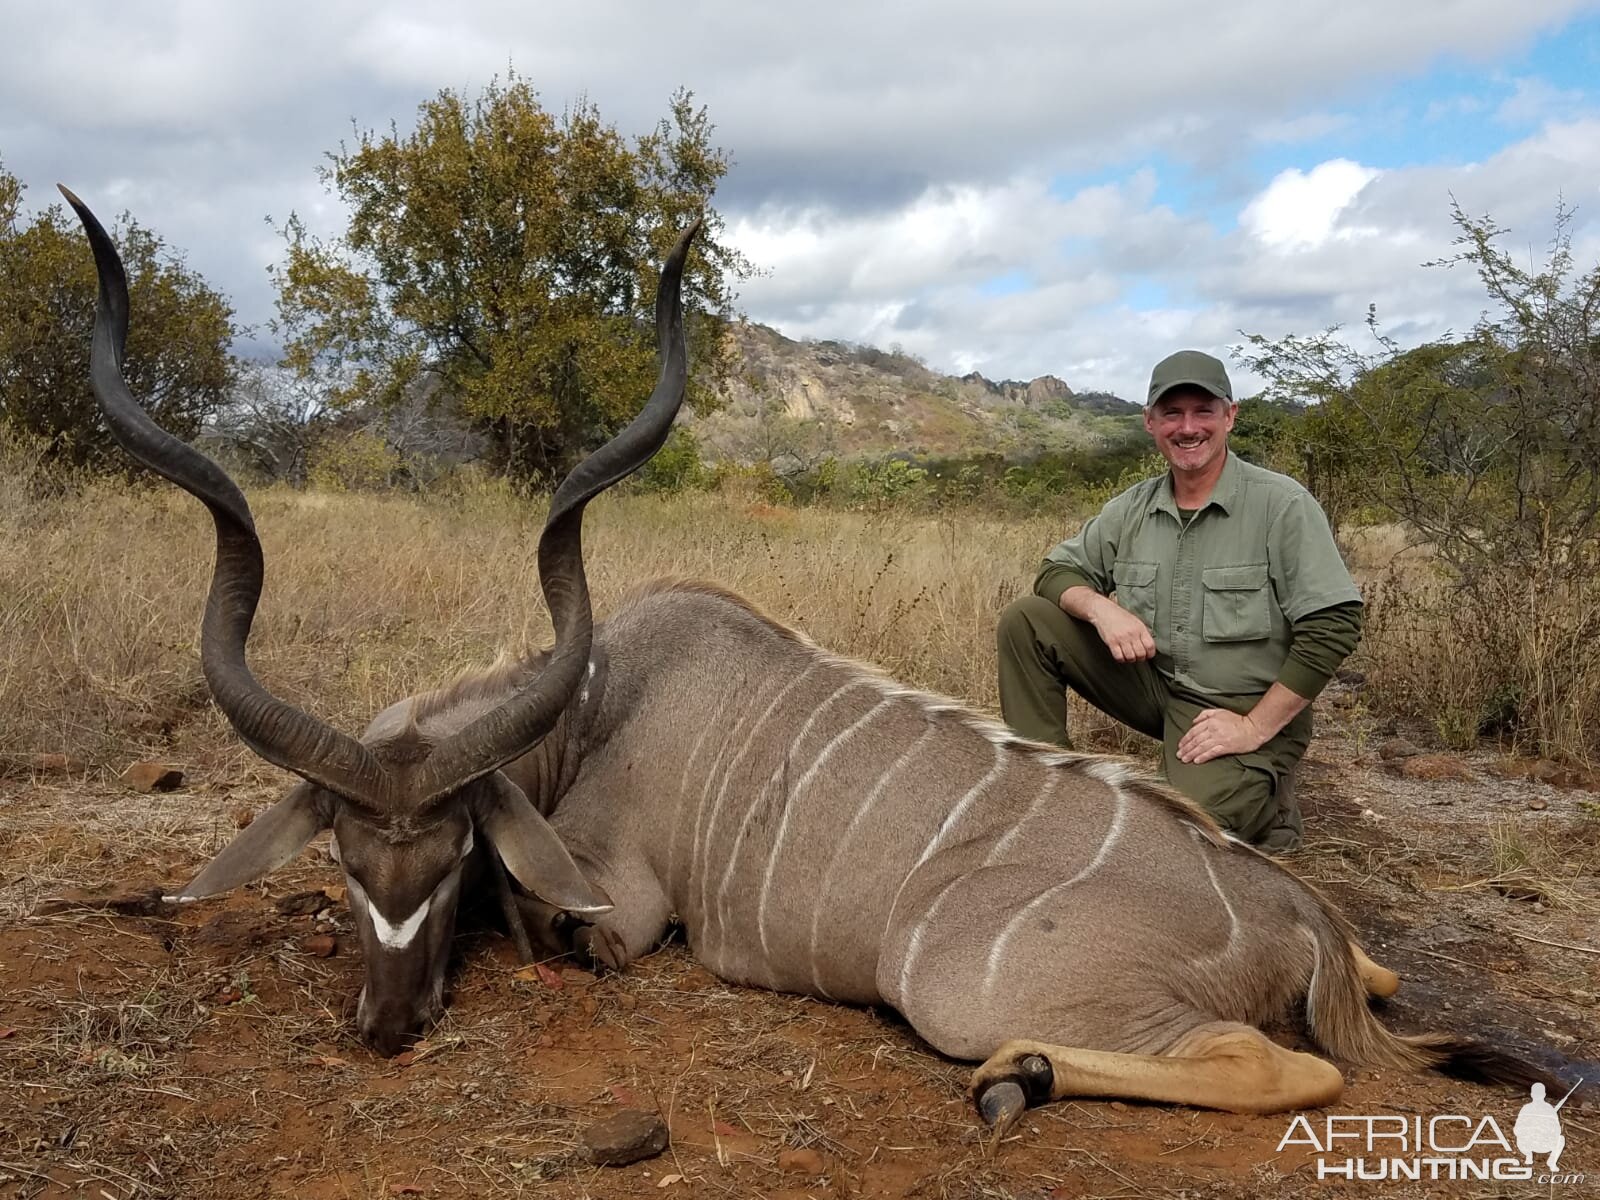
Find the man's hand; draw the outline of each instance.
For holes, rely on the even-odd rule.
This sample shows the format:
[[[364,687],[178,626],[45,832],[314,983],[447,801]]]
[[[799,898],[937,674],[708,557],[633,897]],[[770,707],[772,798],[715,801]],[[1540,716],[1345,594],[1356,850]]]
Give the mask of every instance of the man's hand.
[[[1156,646],[1151,632],[1141,619],[1107,598],[1101,597],[1102,603],[1096,605],[1090,621],[1118,663],[1129,663],[1148,660],[1156,655]]]
[[[1271,739],[1249,717],[1223,709],[1207,709],[1201,711],[1179,742],[1176,754],[1181,762],[1198,765],[1222,756],[1253,752]]]

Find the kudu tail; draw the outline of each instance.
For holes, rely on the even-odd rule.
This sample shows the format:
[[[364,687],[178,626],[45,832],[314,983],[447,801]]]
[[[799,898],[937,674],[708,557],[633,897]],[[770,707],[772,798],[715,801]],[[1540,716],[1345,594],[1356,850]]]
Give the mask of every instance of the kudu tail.
[[[1466,1037],[1443,1033],[1402,1036],[1389,1031],[1369,1009],[1367,991],[1360,977],[1350,943],[1352,932],[1346,922],[1319,900],[1318,907],[1310,923],[1315,956],[1306,1002],[1308,1024],[1314,1040],[1334,1058],[1354,1065],[1418,1071],[1432,1069],[1462,1079],[1527,1089],[1534,1081],[1552,1085],[1552,1075],[1527,1060]]]

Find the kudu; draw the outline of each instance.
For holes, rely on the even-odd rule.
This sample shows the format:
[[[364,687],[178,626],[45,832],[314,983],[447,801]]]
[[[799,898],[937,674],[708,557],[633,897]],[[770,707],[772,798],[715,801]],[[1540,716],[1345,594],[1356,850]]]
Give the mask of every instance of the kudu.
[[[514,907],[545,951],[576,951],[617,970],[656,945],[676,913],[700,962],[729,981],[896,1009],[939,1052],[978,1061],[972,1092],[983,1119],[1004,1130],[1032,1103],[1071,1095],[1125,1097],[1263,1113],[1328,1103],[1342,1092],[1342,1072],[1326,1059],[1281,1048],[1256,1028],[1303,999],[1312,1038],[1350,1064],[1412,1069],[1441,1067],[1518,1085],[1538,1074],[1520,1061],[1448,1035],[1394,1036],[1367,1009],[1368,993],[1391,994],[1398,981],[1355,947],[1349,926],[1316,891],[1271,859],[1225,836],[1198,808],[1115,760],[1031,744],[955,702],[901,686],[866,666],[831,654],[718,587],[677,581],[649,585],[593,630],[579,540],[584,503],[644,463],[663,442],[681,400],[687,371],[678,288],[693,228],[666,260],[655,310],[663,366],[655,392],[629,428],[578,466],[555,493],[538,549],[539,574],[555,628],[555,647],[391,706],[355,741],[268,694],[248,672],[243,649],[262,583],[262,558],[243,496],[217,466],[156,428],[128,394],[118,368],[127,322],[126,290],[114,249],[91,214],[69,194],[92,240],[101,280],[91,372],[110,425],[131,455],[204,501],[215,519],[219,552],[201,635],[204,672],[219,705],[251,748],[305,780],[234,839],[180,894],[187,900],[226,891],[280,866],[331,824],[367,966],[357,1023],[372,1046],[389,1053],[438,1014],[456,903],[469,862],[501,860],[520,889]]]

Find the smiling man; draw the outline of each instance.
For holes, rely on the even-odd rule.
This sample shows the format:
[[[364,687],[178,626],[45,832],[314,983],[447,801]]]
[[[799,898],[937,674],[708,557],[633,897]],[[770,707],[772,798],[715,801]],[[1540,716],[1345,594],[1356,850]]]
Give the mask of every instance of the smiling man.
[[[1170,471],[1129,488],[1045,558],[1031,594],[1006,609],[998,627],[999,688],[1004,719],[1022,735],[1068,747],[1066,688],[1076,691],[1101,711],[1163,743],[1163,770],[1169,782],[1209,811],[1224,828],[1272,853],[1295,849],[1303,836],[1292,781],[1312,733],[1310,704],[1360,638],[1361,596],[1342,561],[1324,512],[1299,482],[1240,460],[1227,446],[1238,410],[1223,363],[1201,351],[1185,350],[1165,358],[1152,373],[1144,421]]]

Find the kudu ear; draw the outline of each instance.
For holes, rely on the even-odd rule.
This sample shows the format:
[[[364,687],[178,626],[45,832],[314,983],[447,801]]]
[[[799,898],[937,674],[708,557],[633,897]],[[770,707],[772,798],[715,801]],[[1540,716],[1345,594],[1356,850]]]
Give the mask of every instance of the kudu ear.
[[[497,770],[484,779],[489,786],[481,792],[474,809],[476,823],[512,875],[524,889],[551,906],[580,915],[598,915],[613,909],[609,896],[585,877],[552,827],[527,798],[523,790]]]
[[[198,875],[173,898],[180,900],[193,900],[225,892],[254,880],[291,861],[314,836],[331,825],[333,813],[327,793],[309,783],[303,782],[292,789],[284,798],[261,814],[200,871]]]

